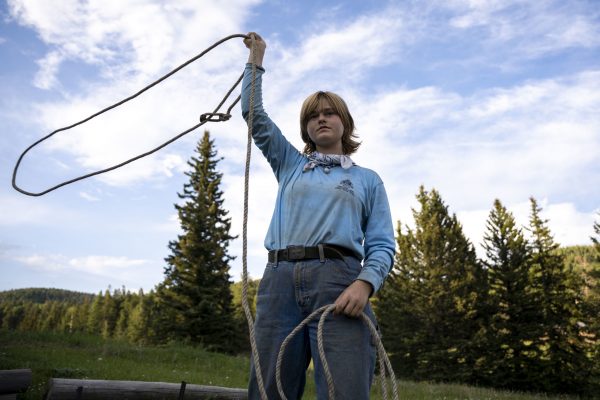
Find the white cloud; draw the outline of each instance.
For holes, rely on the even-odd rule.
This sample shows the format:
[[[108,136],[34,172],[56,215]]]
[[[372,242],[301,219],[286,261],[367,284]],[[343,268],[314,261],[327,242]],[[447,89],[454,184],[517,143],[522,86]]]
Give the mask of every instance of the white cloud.
[[[0,193],[0,201],[2,212],[0,212],[0,226],[12,227],[28,225],[33,226],[49,226],[66,221],[75,220],[78,218],[78,213],[71,208],[67,208],[38,201],[38,199],[22,195],[15,192],[11,194],[4,194]]]
[[[90,201],[91,202],[96,202],[100,200],[100,198],[86,192],[79,192],[79,196],[86,200]]]
[[[59,69],[60,65],[63,61],[63,57],[58,52],[52,51],[47,54],[44,58],[38,61],[39,70],[34,79],[34,85],[41,89],[53,89],[58,85],[58,81],[56,75]]]
[[[380,97],[356,96],[353,102],[356,109],[366,111],[355,116],[358,126],[362,128],[364,143],[357,158],[386,176],[393,197],[408,189],[413,193],[421,182],[428,187],[434,186],[445,196],[450,196],[450,203],[459,208],[488,205],[496,197],[512,203],[533,196],[544,197],[587,190],[591,194],[599,195],[594,187],[600,173],[598,169],[600,149],[600,119],[596,111],[600,106],[600,72],[591,72],[564,79],[533,81],[507,89],[484,92],[468,97],[431,89],[397,90]]]
[[[93,255],[91,256],[73,258],[68,261],[68,266],[75,269],[88,271],[99,274],[112,274],[116,270],[122,270],[140,266],[148,263],[148,260],[138,259],[132,259],[125,257],[101,256]]]
[[[192,54],[220,37],[237,31],[249,8],[257,0],[241,0],[229,2],[227,8],[210,1],[180,1],[175,4],[162,4],[152,1],[104,1],[94,0],[85,2],[75,0],[63,1],[53,4],[28,0],[10,0],[9,5],[11,16],[21,24],[36,29],[43,41],[57,49],[67,58],[81,60],[87,63],[99,65],[106,76],[111,77],[133,73],[139,75],[145,80],[174,62],[183,61],[180,56]]]
[[[142,267],[149,264],[150,260],[138,259],[133,259],[126,257],[105,256],[93,255],[88,256],[71,258],[60,254],[34,254],[26,256],[14,256],[15,260],[29,267],[42,271],[52,271],[56,272],[61,271],[67,271],[79,273],[87,273],[102,276],[127,276],[132,275]]]
[[[286,73],[296,77],[302,76],[309,72],[325,68],[330,68],[334,65],[345,65],[345,74],[369,66],[389,64],[398,57],[402,50],[402,44],[408,42],[405,38],[401,43],[397,43],[397,37],[408,32],[407,24],[400,14],[392,9],[388,9],[384,12],[359,18],[341,26],[329,28],[325,32],[310,35],[303,41],[301,46],[296,53],[287,54],[283,61],[289,61]]]
[[[584,213],[580,211],[571,203],[558,203],[556,204],[546,204],[541,214],[543,218],[548,219],[548,224],[554,236],[556,242],[563,246],[577,245],[582,244],[592,244],[590,237],[594,236],[593,225],[600,210],[599,208],[590,213]]]
[[[600,29],[598,25],[598,13],[588,8],[591,4],[575,1],[567,3],[550,0],[531,2],[518,0],[498,1],[457,0],[442,4],[457,14],[449,20],[450,26],[462,30],[471,30],[481,35],[483,29],[487,34],[483,39],[489,42],[488,50],[498,50],[498,45],[509,46],[513,56],[534,58],[569,48],[592,48],[600,45]]]
[[[173,234],[173,240],[177,234],[181,232],[179,218],[177,213],[173,213],[164,221],[158,222],[152,225],[151,229],[162,232],[167,232]]]
[[[35,255],[24,256],[20,256],[13,258],[17,261],[25,265],[33,268],[40,269],[48,271],[55,271],[60,270],[65,268],[65,264],[67,260],[64,256],[52,255],[54,256],[45,256],[34,254]]]

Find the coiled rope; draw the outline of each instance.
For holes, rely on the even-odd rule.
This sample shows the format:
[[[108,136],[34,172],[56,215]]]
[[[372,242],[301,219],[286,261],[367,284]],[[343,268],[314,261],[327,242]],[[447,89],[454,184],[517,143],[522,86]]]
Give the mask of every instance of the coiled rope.
[[[240,99],[241,95],[230,105],[225,113],[219,113],[219,110],[242,80],[243,73],[212,113],[201,114],[199,123],[187,129],[160,145],[146,152],[115,165],[65,181],[40,192],[30,192],[20,188],[16,183],[17,172],[24,156],[32,149],[57,133],[71,129],[88,121],[135,98],[168,78],[221,44],[233,38],[251,39],[252,79],[249,106],[247,141],[245,167],[244,186],[242,258],[242,305],[248,325],[252,355],[260,394],[262,400],[268,400],[264,384],[254,329],[254,323],[248,301],[247,233],[249,185],[249,179],[254,112],[255,84],[256,78],[255,37],[242,34],[234,34],[221,39],[194,57],[190,59],[134,94],[76,123],[56,130],[35,142],[23,151],[19,157],[13,171],[12,182],[13,188],[23,194],[30,196],[41,196],[69,184],[100,174],[111,171],[154,153],[208,122],[228,121],[231,117],[230,112]],[[281,379],[281,365],[285,349],[290,340],[309,322],[319,314],[322,314],[318,322],[317,340],[319,355],[327,381],[329,400],[335,399],[335,391],[333,379],[326,359],[323,342],[323,328],[325,319],[335,309],[335,305],[331,304],[317,309],[301,322],[285,339],[281,344],[277,359],[276,370],[276,381],[278,392],[282,399],[287,400],[283,390]],[[384,399],[388,399],[388,392],[386,380],[386,371],[392,383],[392,399],[399,400],[398,391],[395,375],[378,333],[370,318],[363,312],[359,317],[367,326],[376,343],[380,368],[382,395]]]

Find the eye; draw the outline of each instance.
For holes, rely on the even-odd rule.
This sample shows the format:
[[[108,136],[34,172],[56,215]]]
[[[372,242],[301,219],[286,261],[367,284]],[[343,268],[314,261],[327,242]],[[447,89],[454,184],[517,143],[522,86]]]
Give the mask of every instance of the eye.
[[[310,120],[317,118],[318,118],[318,116],[319,114],[315,112],[311,113],[310,113],[308,117],[309,117]]]

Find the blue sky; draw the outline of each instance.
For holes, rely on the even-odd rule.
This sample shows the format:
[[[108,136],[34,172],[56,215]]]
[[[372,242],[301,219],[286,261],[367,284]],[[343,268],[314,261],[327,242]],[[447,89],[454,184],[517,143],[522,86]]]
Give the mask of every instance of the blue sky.
[[[161,281],[168,244],[180,232],[174,205],[185,181],[186,164],[202,131],[194,132],[152,156],[105,175],[79,182],[38,198],[27,197],[11,189],[12,170],[20,153],[30,144],[54,130],[73,123],[133,93],[226,35],[258,31],[269,44],[265,58],[264,99],[267,111],[293,143],[301,148],[297,115],[303,98],[317,90],[334,90],[348,101],[363,144],[353,160],[378,172],[386,185],[394,220],[411,225],[419,185],[437,189],[474,244],[479,247],[493,201],[498,197],[524,226],[527,222],[530,195],[537,199],[557,241],[563,245],[589,244],[600,207],[600,5],[599,1],[327,1],[238,0],[224,1],[60,1],[4,0],[0,6],[0,288],[53,287],[89,292],[120,287],[149,290]],[[248,54],[240,40],[230,41],[139,99],[78,128],[59,134],[26,155],[17,180],[24,189],[35,192],[90,171],[106,167],[144,152],[196,123],[199,115],[212,109],[241,72]],[[233,220],[232,234],[241,234],[243,183],[246,129],[237,107],[232,121],[207,125],[220,156],[225,204]],[[266,257],[263,242],[275,199],[276,184],[268,165],[254,147],[251,171],[249,231],[249,272],[260,278]],[[241,238],[231,244],[233,280],[241,279]]]

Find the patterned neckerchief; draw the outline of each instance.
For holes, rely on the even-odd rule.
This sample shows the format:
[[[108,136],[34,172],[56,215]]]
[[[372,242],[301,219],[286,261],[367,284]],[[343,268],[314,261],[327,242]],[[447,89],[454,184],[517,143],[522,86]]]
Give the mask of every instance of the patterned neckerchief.
[[[303,168],[303,172],[311,170],[318,166],[323,168],[325,173],[329,173],[330,169],[334,167],[339,165],[344,169],[348,169],[355,164],[350,157],[346,155],[326,154],[322,154],[318,152],[314,152],[307,156],[309,161],[305,164]]]

